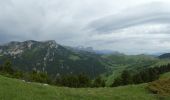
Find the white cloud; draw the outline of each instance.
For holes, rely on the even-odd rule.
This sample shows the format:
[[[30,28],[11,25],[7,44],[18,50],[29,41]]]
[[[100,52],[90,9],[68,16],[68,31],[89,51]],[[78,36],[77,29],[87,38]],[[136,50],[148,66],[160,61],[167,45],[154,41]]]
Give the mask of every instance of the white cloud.
[[[169,34],[170,30],[170,10],[169,12],[170,4],[169,0],[119,0],[72,0],[74,1],[66,0],[0,0],[0,42],[5,42],[15,40],[19,40],[21,41],[31,39],[40,40],[44,40],[53,39],[62,44],[74,46],[79,45],[92,46],[98,49],[108,49],[115,50],[128,53],[136,53],[151,52],[155,51],[157,52],[166,51],[170,50],[169,44],[170,42],[170,38]]]

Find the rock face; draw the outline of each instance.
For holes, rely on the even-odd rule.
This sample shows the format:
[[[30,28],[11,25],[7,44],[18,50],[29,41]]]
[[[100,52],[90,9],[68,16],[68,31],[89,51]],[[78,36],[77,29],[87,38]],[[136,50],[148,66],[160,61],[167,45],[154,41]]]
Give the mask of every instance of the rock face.
[[[77,52],[73,50],[67,48],[58,44],[53,40],[47,41],[38,41],[28,40],[30,41],[20,42],[15,41],[7,44],[3,45],[0,46],[0,64],[2,64],[6,59],[10,59],[12,61],[14,68],[19,69],[25,71],[30,71],[35,70],[47,72],[49,75],[53,76],[65,74],[76,74],[83,73],[87,74],[92,77],[98,76],[99,74],[104,73],[106,69],[105,68],[102,64],[101,62],[102,58],[98,55],[93,53],[89,53],[84,51],[80,52]]]

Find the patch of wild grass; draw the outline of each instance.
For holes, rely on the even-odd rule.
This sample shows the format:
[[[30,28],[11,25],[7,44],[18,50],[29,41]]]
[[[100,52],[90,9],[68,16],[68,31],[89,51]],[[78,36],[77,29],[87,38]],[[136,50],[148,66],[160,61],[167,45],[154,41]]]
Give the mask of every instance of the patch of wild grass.
[[[157,94],[163,96],[170,96],[170,78],[168,79],[162,79],[149,83],[148,87],[151,92],[155,94]]]

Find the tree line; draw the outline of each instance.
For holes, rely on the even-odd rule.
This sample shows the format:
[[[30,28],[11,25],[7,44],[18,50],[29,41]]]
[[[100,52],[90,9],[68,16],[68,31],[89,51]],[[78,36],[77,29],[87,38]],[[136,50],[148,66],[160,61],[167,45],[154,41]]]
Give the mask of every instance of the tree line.
[[[12,65],[10,61],[6,61],[3,65],[0,66],[0,74],[9,77],[20,79],[30,82],[37,82],[50,84],[52,85],[63,86],[76,88],[87,87],[105,87],[105,80],[103,80],[100,76],[94,79],[90,79],[90,77],[82,73],[83,74],[75,75],[70,74],[66,75],[62,75],[58,76],[55,78],[53,78],[49,77],[47,73],[46,72],[42,72],[34,70],[30,72],[25,72],[17,70],[12,68]]]
[[[158,67],[159,66],[151,68],[147,68],[133,75],[133,74],[129,72],[131,71],[125,70],[124,70],[120,76],[121,77],[117,77],[114,81],[111,86],[113,87],[125,85],[132,84],[137,84],[150,82],[158,79],[161,73],[162,74],[170,71],[170,64],[166,64],[168,65],[162,65]]]
[[[10,61],[6,61],[3,65],[0,65],[0,74],[9,77],[20,79],[30,82],[34,82],[45,83],[52,85],[63,86],[75,88],[88,87],[105,87],[105,80],[103,80],[100,76],[94,79],[90,79],[90,77],[82,73],[78,75],[69,74],[67,75],[61,75],[57,76],[54,78],[49,77],[47,73],[45,72],[44,72],[33,70],[30,72],[25,72],[17,70],[12,68],[12,65]],[[151,68],[147,68],[138,72],[139,73],[133,74],[129,72],[131,71],[125,70],[124,70],[120,76],[120,77],[115,78],[112,84],[111,83],[111,87],[122,86],[122,85],[135,84],[145,83],[153,81],[158,79],[160,74],[162,74],[170,71],[170,64],[166,64],[168,65],[164,65]]]

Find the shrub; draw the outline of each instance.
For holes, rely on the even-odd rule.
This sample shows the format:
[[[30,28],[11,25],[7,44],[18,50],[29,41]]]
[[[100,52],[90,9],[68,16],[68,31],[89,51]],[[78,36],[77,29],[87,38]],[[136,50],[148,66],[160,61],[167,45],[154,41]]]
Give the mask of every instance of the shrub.
[[[159,80],[149,83],[148,88],[152,93],[161,95],[170,96],[170,79],[163,79]]]
[[[100,76],[98,77],[94,80],[94,81],[92,86],[95,87],[105,87],[105,80],[103,80]]]

